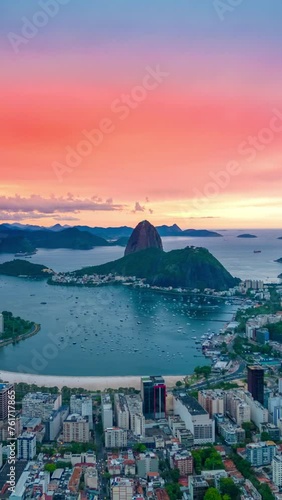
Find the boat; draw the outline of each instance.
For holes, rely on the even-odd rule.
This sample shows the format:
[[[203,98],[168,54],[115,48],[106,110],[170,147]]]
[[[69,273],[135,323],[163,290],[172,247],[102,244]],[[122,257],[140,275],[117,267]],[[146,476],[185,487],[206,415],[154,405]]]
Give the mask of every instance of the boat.
[[[261,250],[254,250],[253,253],[261,253]]]

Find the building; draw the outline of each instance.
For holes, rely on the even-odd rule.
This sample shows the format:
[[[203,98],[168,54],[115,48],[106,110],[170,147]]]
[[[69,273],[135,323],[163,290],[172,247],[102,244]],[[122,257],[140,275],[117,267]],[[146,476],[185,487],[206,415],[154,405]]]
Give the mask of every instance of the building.
[[[208,412],[210,417],[212,418],[214,414],[223,413],[225,412],[225,404],[224,391],[218,390],[203,390],[198,392],[198,401],[201,406]]]
[[[183,421],[187,430],[190,430],[194,438],[194,444],[214,443],[215,439],[215,424],[214,420],[211,420],[208,413],[199,403],[196,399],[186,394],[180,394],[174,397],[174,413],[180,417]]]
[[[113,411],[111,399],[110,395],[106,393],[105,393],[101,395],[101,412],[103,427],[104,431],[107,428],[113,427]]]
[[[105,447],[108,448],[123,448],[127,447],[127,430],[116,427],[111,427],[113,428],[107,428],[105,431]]]
[[[238,443],[243,443],[245,440],[245,430],[241,427],[232,423],[229,419],[222,417],[217,420],[217,429],[218,433],[222,436],[226,444],[230,445]],[[223,414],[219,414],[220,417]]]
[[[93,428],[93,406],[92,397],[88,395],[82,394],[78,395],[71,395],[70,402],[70,413],[73,414],[78,414],[84,417],[88,417],[89,427],[91,431]]]
[[[4,317],[2,313],[0,313],[0,337],[4,332]]]
[[[178,468],[180,472],[180,476],[185,476],[193,474],[193,458],[191,452],[185,450],[177,453],[172,457],[172,460],[173,468]]]
[[[131,500],[134,496],[134,479],[115,477],[117,478],[112,479],[111,482],[111,496],[112,500]]]
[[[119,394],[115,394],[114,398],[115,416],[117,427],[128,430],[130,429],[130,416],[126,398],[123,394],[117,393]]]
[[[251,419],[251,410],[249,405],[245,401],[243,397],[238,394],[238,392],[230,390],[225,392],[225,410],[228,415],[240,426],[245,422],[249,422]]]
[[[160,419],[165,418],[166,412],[166,386],[163,377],[159,376],[148,376],[141,378],[141,393],[143,404],[143,413],[146,419]]]
[[[176,436],[182,446],[183,447],[187,449],[187,448],[191,448],[194,444],[194,437],[192,433],[189,429],[184,428],[178,428],[176,434]]]
[[[210,486],[206,479],[202,476],[195,476],[189,475],[188,478],[188,486],[189,490],[190,498],[194,500],[203,500],[206,493]]]
[[[69,407],[67,406],[63,406],[58,409],[59,410],[54,410],[50,415],[48,419],[44,424],[45,424],[45,435],[44,437],[45,441],[55,441],[58,436],[62,430],[63,428],[63,422],[65,421],[69,414]]]
[[[22,415],[30,417],[37,417],[41,418],[43,422],[47,421],[54,410],[58,410],[62,403],[62,399],[61,394],[56,394],[37,392],[35,393],[27,393],[24,397],[22,401]]]
[[[256,401],[263,405],[264,403],[264,370],[261,366],[257,365],[247,366],[247,376],[248,390]]]
[[[272,463],[273,483],[280,488],[281,486],[282,488],[282,455],[275,455],[273,458]]]
[[[256,330],[256,341],[261,344],[265,344],[269,342],[270,335],[269,334],[269,330],[266,328],[261,328]]]
[[[13,384],[5,383],[0,383],[0,421],[6,420],[8,417],[8,407],[9,393],[10,393],[14,390],[14,386]]]
[[[97,490],[99,489],[98,474],[97,468],[93,466],[90,466],[86,468],[84,476],[85,486],[87,489],[92,490]]]
[[[271,423],[266,423],[268,424],[262,424],[261,427],[261,432],[265,432],[268,433],[269,437],[269,439],[274,441],[275,442],[280,440],[280,431],[279,427]]]
[[[63,424],[63,438],[64,442],[76,442],[85,443],[89,442],[89,425],[88,418],[77,414],[71,414],[66,419]]]
[[[267,441],[265,442],[251,443],[246,446],[246,459],[250,462],[252,466],[256,467],[260,467],[262,466],[271,464],[273,459],[277,452],[276,444],[272,441]]]
[[[261,404],[253,398],[251,394],[247,391],[241,391],[242,395],[244,398],[246,403],[250,406],[251,414],[251,422],[252,420],[259,429],[260,429],[262,424],[268,423],[269,413],[268,415],[268,410]]]
[[[26,432],[17,438],[17,458],[21,460],[31,460],[35,457],[36,453],[36,434]]]
[[[145,437],[145,418],[143,414],[143,405],[141,397],[139,394],[130,394],[125,396],[128,408],[130,419],[130,429],[134,435]]]
[[[148,453],[140,453],[139,457],[136,460],[137,469],[137,473],[138,477],[146,478],[148,474],[152,472],[155,473],[159,472],[159,459],[157,455],[155,453],[151,452],[146,452]]]

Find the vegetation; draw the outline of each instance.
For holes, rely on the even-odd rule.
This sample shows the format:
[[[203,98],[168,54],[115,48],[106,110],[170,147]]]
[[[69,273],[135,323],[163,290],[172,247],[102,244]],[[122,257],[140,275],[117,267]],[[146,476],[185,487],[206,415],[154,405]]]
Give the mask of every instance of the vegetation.
[[[207,365],[203,365],[205,366],[198,366],[194,368],[194,372],[198,378],[202,376],[205,376],[203,377],[208,378],[210,376],[211,372],[211,366]]]
[[[156,248],[152,248],[130,254],[113,262],[93,267],[88,267],[74,273],[78,276],[86,274],[99,274],[101,275],[114,274],[144,278],[150,285],[195,288],[201,289],[208,288],[221,290],[231,287],[238,283],[238,279],[232,277],[229,273],[222,265],[207,249],[191,247],[186,247],[185,249],[166,252]]]
[[[207,491],[204,497],[204,500],[222,500],[222,497],[220,493],[216,488],[212,487],[210,487]]]
[[[19,317],[14,317],[12,313],[7,311],[3,311],[4,325],[4,332],[2,335],[2,339],[16,339],[18,336],[26,334],[30,332],[34,326],[34,323],[23,319]]]
[[[241,497],[240,496],[240,489],[234,482],[231,478],[221,478],[220,481],[220,491],[223,496],[226,495],[232,500],[236,500]]]
[[[245,478],[251,481],[254,486],[258,491],[261,495],[263,500],[274,500],[274,497],[268,485],[260,483],[255,475],[250,463],[234,453],[231,458],[239,471]]]
[[[16,276],[14,277],[22,276],[26,276],[32,278],[48,278],[54,272],[45,266],[38,264],[34,264],[28,261],[19,259],[15,259],[11,261],[0,264],[0,274],[10,276]]]
[[[194,461],[194,466],[196,474],[201,474],[202,470],[214,470],[225,469],[220,455],[213,446],[209,446],[198,450],[192,450],[192,453]]]

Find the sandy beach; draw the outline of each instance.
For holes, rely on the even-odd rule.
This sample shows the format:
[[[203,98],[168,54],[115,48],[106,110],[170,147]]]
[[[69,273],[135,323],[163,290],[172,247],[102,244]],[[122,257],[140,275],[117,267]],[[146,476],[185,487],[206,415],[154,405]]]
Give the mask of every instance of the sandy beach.
[[[5,371],[0,371],[0,378],[2,381],[6,381],[10,383],[20,383],[35,384],[38,386],[52,387],[56,386],[59,388],[66,386],[72,388],[83,388],[87,390],[104,390],[108,388],[117,389],[121,387],[125,388],[129,387],[133,387],[136,389],[140,389],[140,379],[142,375],[138,376],[128,376],[88,377],[58,376],[30,374]],[[185,376],[183,374],[178,376],[164,376],[167,387],[173,387],[178,380],[183,380]]]

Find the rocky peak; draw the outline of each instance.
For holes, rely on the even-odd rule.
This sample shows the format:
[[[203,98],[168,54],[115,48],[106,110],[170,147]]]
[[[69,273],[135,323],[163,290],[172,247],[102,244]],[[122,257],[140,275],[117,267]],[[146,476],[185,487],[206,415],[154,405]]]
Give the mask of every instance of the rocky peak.
[[[152,224],[146,220],[144,220],[137,225],[131,235],[125,250],[125,255],[126,255],[150,248],[157,248],[163,251],[162,241],[158,232]]]

